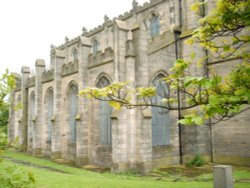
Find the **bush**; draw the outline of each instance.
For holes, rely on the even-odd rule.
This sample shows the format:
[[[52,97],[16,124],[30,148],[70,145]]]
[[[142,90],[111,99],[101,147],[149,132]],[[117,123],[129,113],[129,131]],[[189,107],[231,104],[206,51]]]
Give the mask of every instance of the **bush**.
[[[10,147],[12,145],[8,143],[7,135],[5,134],[1,128],[0,129],[0,183],[0,188],[29,188],[34,187],[35,179],[33,174],[23,169],[17,165],[9,165],[4,162],[3,162],[1,154],[2,154],[2,151]]]
[[[1,185],[0,183],[0,188],[29,188],[34,187],[35,180],[34,175],[30,172],[25,170],[17,165],[5,165],[5,167],[1,170],[0,175],[0,179]],[[1,167],[3,164],[2,162]]]
[[[201,155],[197,154],[196,154],[194,158],[190,161],[186,163],[186,166],[190,167],[195,166],[199,167],[204,165],[205,164],[205,160],[203,159]]]

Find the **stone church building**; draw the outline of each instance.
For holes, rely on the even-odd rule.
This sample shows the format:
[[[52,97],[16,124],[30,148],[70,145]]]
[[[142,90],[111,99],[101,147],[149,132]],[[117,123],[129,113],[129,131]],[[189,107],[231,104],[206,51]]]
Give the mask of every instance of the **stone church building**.
[[[250,165],[250,117],[248,111],[228,121],[218,124],[213,127],[205,126],[177,126],[178,115],[177,111],[171,111],[165,115],[160,114],[156,108],[143,110],[139,108],[130,110],[124,109],[117,111],[113,109],[105,102],[78,96],[78,92],[87,87],[104,87],[113,82],[131,80],[131,87],[146,86],[156,86],[158,91],[164,90],[164,86],[159,84],[161,78],[167,75],[176,58],[189,58],[192,52],[196,53],[197,58],[204,56],[206,52],[197,45],[186,45],[185,41],[191,36],[192,32],[198,25],[199,16],[189,10],[189,6],[197,0],[152,0],[148,3],[140,5],[134,0],[132,4],[132,9],[112,20],[105,16],[103,24],[89,31],[85,29],[74,39],[65,38],[65,43],[59,46],[51,46],[51,61],[49,67],[45,67],[45,60],[38,59],[35,63],[35,74],[30,74],[30,67],[22,67],[21,75],[17,75],[17,85],[12,95],[14,99],[14,106],[21,104],[21,109],[10,109],[9,136],[11,140],[18,136],[22,149],[37,156],[47,156],[54,160],[63,160],[72,162],[78,166],[91,165],[110,168],[114,171],[123,171],[134,169],[145,172],[158,167],[185,162],[197,154],[201,155],[209,161],[212,155],[215,163],[225,163]],[[218,62],[209,61],[203,68],[192,67],[193,74],[204,75],[206,71],[212,68],[222,74],[226,74],[234,65],[236,61]],[[204,8],[206,13],[213,8],[214,4],[210,1]]]

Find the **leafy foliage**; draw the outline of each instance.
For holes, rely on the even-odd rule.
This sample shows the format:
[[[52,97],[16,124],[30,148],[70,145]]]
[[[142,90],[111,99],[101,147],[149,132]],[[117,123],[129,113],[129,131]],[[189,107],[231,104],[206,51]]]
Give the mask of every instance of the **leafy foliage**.
[[[4,173],[2,174],[0,174],[0,180],[1,184],[0,187],[7,188],[29,188],[34,187],[35,180],[34,175],[30,172],[25,170],[17,165],[9,165],[4,168]]]
[[[12,144],[8,142],[8,139],[6,133],[3,132],[1,128],[0,130],[0,169],[1,167],[0,174],[0,183],[1,181],[0,187],[7,188],[27,188],[34,187],[35,180],[34,176],[31,172],[27,171],[16,165],[5,165],[2,163],[2,159],[3,160],[1,156],[4,150],[5,150],[11,147],[13,145]]]
[[[186,166],[191,167],[195,166],[199,167],[204,165],[205,163],[205,161],[200,154],[196,154],[194,158],[188,162],[187,161]]]
[[[117,109],[124,107],[129,109],[137,107],[144,109],[151,106],[160,107],[169,110],[183,110],[185,115],[179,122],[183,124],[192,124],[203,125],[210,117],[212,120],[211,125],[229,119],[250,108],[250,55],[249,51],[250,35],[250,0],[217,0],[215,9],[205,16],[202,7],[206,2],[199,2],[194,4],[191,8],[198,14],[203,17],[199,20],[200,26],[194,31],[192,36],[186,43],[198,43],[208,51],[207,55],[195,61],[195,54],[191,53],[191,60],[177,59],[164,81],[168,87],[167,95],[162,97],[162,101],[155,103],[153,99],[156,95],[160,95],[154,87],[150,87],[130,88],[128,82],[124,82],[114,83],[105,88],[88,88],[80,92],[80,94],[100,100],[107,100],[111,106]],[[211,74],[209,78],[206,76],[195,76],[190,73],[190,69],[193,64],[200,66],[206,66],[206,62],[208,58],[218,61],[232,59],[237,59],[240,63],[236,65],[227,76],[222,79],[222,76],[215,73]]]
[[[3,128],[4,131],[7,132],[7,126],[9,114],[9,111],[10,99],[8,98],[11,91],[14,88],[15,84],[15,79],[13,75],[9,74],[8,70],[6,70],[6,72],[0,78],[0,128]]]
[[[207,16],[199,20],[201,26],[194,31],[193,36],[189,41],[189,43],[197,42],[213,53],[218,58],[232,58],[232,56],[236,58],[249,58],[249,54],[247,50],[250,39],[249,33],[250,31],[250,0],[217,0],[215,9],[209,12]],[[192,8],[197,14],[201,15],[200,7],[203,5],[200,2],[193,5],[192,4]]]
[[[5,149],[8,144],[8,141],[7,136],[0,128],[0,152]]]

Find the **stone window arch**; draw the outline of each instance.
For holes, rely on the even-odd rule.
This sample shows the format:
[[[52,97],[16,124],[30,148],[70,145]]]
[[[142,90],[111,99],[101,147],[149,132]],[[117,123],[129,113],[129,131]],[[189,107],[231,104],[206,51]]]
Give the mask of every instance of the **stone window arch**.
[[[152,146],[170,145],[170,134],[169,130],[170,124],[170,119],[168,111],[158,107],[152,107]],[[155,88],[156,86],[157,94],[158,95],[153,98],[153,103],[157,103],[157,104],[161,103],[161,102],[163,98],[168,96],[169,94],[169,90],[167,84],[163,81],[164,75],[160,73],[161,74],[156,75],[152,81],[152,84]]]
[[[99,121],[100,139],[100,144],[103,145],[107,145],[111,146],[112,142],[112,136],[111,121],[112,107],[110,106],[109,105],[107,101],[100,101],[99,110]],[[109,80],[106,76],[101,76],[98,81],[96,85],[98,88],[102,88],[107,86],[110,85],[111,82]]]
[[[154,13],[152,14],[151,15],[149,19],[150,31],[150,35],[153,39],[154,38],[159,35],[160,29],[159,16]]]
[[[46,106],[47,114],[46,118],[47,128],[47,141],[51,141],[52,135],[52,118],[54,114],[54,96],[53,89],[51,88],[49,88],[46,93],[46,100],[45,98]]]
[[[68,96],[68,106],[69,116],[69,120],[70,132],[69,130],[70,135],[69,137],[70,143],[76,143],[77,131],[77,126],[76,128],[77,123],[76,121],[76,117],[78,113],[78,88],[76,84],[72,83],[69,85]]]
[[[98,52],[99,48],[99,44],[97,40],[95,39],[93,42],[92,51],[93,49],[93,54],[96,54]]]
[[[29,123],[28,128],[28,147],[32,148],[33,147],[34,131],[35,115],[35,92],[32,92],[29,97],[29,101],[28,118]]]
[[[78,50],[75,48],[73,48],[72,53],[73,58],[73,62],[77,62],[78,60]]]

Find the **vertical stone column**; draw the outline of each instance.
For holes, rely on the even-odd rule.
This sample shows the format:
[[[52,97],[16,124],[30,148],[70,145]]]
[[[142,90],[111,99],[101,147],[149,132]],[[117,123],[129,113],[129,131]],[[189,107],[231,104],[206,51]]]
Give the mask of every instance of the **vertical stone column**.
[[[33,128],[34,133],[32,134],[34,135],[33,142],[34,142],[33,155],[41,155],[42,153],[42,145],[44,132],[43,131],[43,125],[42,106],[43,96],[42,81],[42,77],[43,73],[45,70],[45,64],[44,60],[40,59],[37,59],[36,62],[35,66],[36,70],[35,92],[35,120],[33,124],[34,127]]]
[[[19,142],[21,146],[21,150],[24,151],[26,151],[27,147],[27,127],[28,121],[27,123],[28,117],[28,91],[26,87],[27,85],[27,81],[30,75],[30,68],[28,67],[22,67],[21,73],[22,77],[21,82],[21,98],[22,112],[22,116],[20,125],[19,130]]]
[[[127,142],[128,148],[127,155],[130,166],[129,168],[134,169],[132,168],[137,169],[138,158],[137,155],[138,150],[137,145],[137,135],[136,137],[137,127],[136,117],[138,110],[139,109],[129,109],[131,110],[127,110],[127,125],[128,131],[127,133],[128,137]],[[126,80],[130,81],[129,85],[131,88],[135,88],[136,83],[135,82],[135,53],[134,44],[132,39],[132,35],[129,35],[129,39],[126,43]],[[135,96],[132,96],[132,100],[131,98],[132,103],[135,103]],[[131,34],[133,33],[128,33]]]
[[[136,138],[137,164],[138,162],[137,169],[143,173],[151,169],[152,157],[152,132],[151,123],[152,125],[151,119],[152,117],[151,108],[149,108],[145,110],[136,109],[136,113],[135,118],[136,135],[135,136]],[[144,24],[140,25],[136,25],[132,30],[132,39],[134,47],[133,46],[134,60],[134,67],[133,65],[134,73],[134,79],[133,83],[137,86],[141,86],[148,87],[149,82],[149,71],[152,65],[148,64],[148,43],[147,45],[148,37],[148,32]],[[131,72],[131,70],[127,68],[127,72]]]
[[[65,61],[65,55],[63,51],[54,49],[52,52],[52,60],[54,63],[54,114],[52,130],[52,134],[51,153],[51,157],[53,160],[58,159],[60,159],[62,154],[61,141],[61,128],[64,116],[63,112],[62,99],[63,101],[62,92],[62,79],[61,75],[62,71],[62,66]]]
[[[126,72],[125,74],[126,68],[125,58],[126,54],[126,43],[129,29],[127,25],[124,21],[119,20],[115,20],[114,31],[114,68],[115,80],[113,81],[125,81],[126,77]]]
[[[89,131],[88,126],[89,119],[88,102],[88,98],[79,96],[78,104],[79,111],[78,109],[79,118],[80,118],[77,122],[77,135],[76,156],[76,165],[79,166],[87,165],[89,160],[88,157],[88,151],[89,147],[88,136]],[[85,37],[81,37],[80,40],[78,53],[79,51],[79,83],[78,90],[80,91],[87,87],[88,85],[88,73],[87,69],[88,63],[88,55],[90,54],[91,46],[90,41]]]
[[[113,109],[112,117],[112,149],[113,171],[124,171],[129,169],[128,153],[130,150],[128,144],[128,133],[129,129],[127,121],[128,121],[128,110],[124,109],[117,111]],[[114,34],[113,38],[114,42],[114,81],[118,82],[119,81],[126,81],[126,43],[129,29],[126,23],[120,20],[115,20],[114,29]]]

